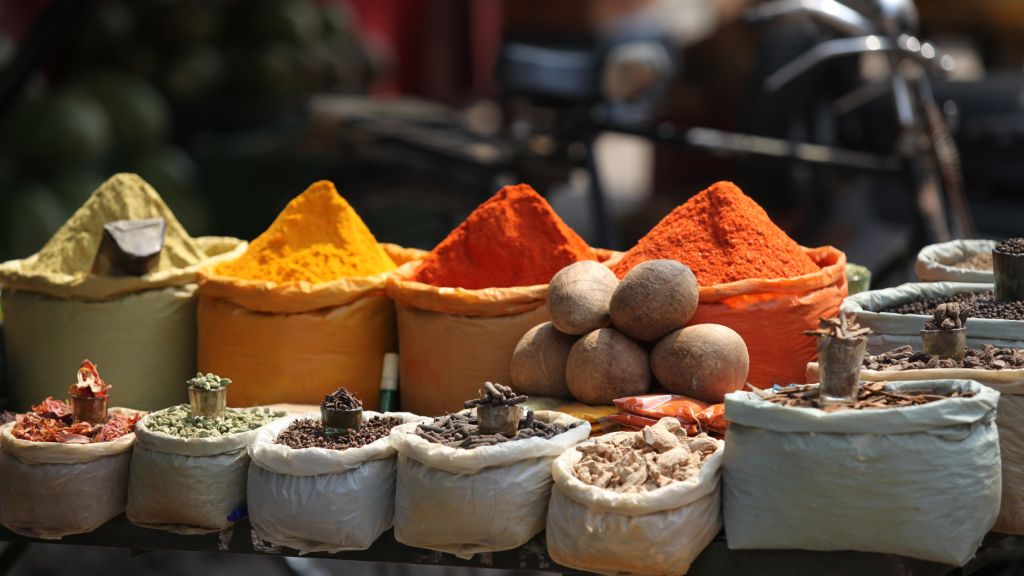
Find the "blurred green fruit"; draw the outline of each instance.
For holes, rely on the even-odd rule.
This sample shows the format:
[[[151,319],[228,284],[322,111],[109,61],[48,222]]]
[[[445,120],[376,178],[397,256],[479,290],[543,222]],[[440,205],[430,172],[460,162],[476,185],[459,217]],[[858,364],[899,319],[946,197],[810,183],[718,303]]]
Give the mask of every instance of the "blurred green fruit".
[[[127,148],[150,147],[157,145],[166,139],[170,128],[170,113],[164,98],[155,88],[142,78],[128,73],[104,70],[87,72],[81,74],[72,80],[72,85],[93,95],[109,116],[114,135],[118,143]]]
[[[231,53],[230,67],[235,91],[246,96],[285,98],[301,93],[301,87],[305,81],[305,73],[299,66],[300,51],[294,46],[280,41],[272,44],[249,48],[236,47]]]
[[[337,5],[330,5],[324,4],[319,7],[324,39],[330,38],[338,34],[346,33],[350,31],[355,18],[351,11]]]
[[[184,50],[172,58],[163,75],[163,85],[168,96],[174,101],[193,101],[211,94],[220,86],[224,73],[224,60],[219,51],[211,45],[202,44]]]
[[[142,40],[134,39],[124,44],[121,50],[111,57],[113,62],[128,72],[150,81],[156,80],[160,70],[160,54],[154,46]]]
[[[4,258],[17,259],[25,258],[37,252],[66,220],[68,215],[51,189],[37,182],[24,182],[13,187],[0,203],[0,236],[4,245]]]
[[[118,0],[111,0],[94,4],[94,9],[88,10],[80,25],[75,28],[78,32],[73,44],[72,57],[79,62],[96,60],[112,53],[119,46],[134,35],[136,27],[135,17],[125,2]]]
[[[244,12],[244,28],[251,39],[265,42],[280,41],[301,45],[320,38],[323,26],[320,13],[316,5],[308,0],[248,0],[242,5]]]
[[[91,162],[103,156],[109,149],[111,141],[111,128],[103,107],[88,93],[75,89],[66,89],[51,98],[36,101],[22,100],[10,113],[0,131],[0,143],[21,160],[33,165],[69,164]]]

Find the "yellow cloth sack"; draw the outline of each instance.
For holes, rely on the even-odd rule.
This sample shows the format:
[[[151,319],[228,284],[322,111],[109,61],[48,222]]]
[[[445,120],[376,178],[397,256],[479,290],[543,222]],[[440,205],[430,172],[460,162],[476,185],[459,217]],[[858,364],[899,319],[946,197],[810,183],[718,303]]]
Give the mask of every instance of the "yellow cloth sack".
[[[475,397],[485,381],[511,384],[509,367],[514,349],[523,335],[535,326],[550,320],[546,299],[547,285],[473,290],[458,288],[440,288],[409,280],[421,262],[403,263],[387,280],[387,294],[395,301],[397,312],[402,410],[429,416],[438,416],[461,409],[466,399]],[[606,265],[620,258],[622,253],[594,249]]]
[[[342,386],[358,395],[367,410],[377,410],[384,353],[396,351],[397,340],[394,302],[382,292],[390,273],[362,278],[347,278],[316,284],[301,282],[278,283],[242,280],[214,274],[209,266],[199,271],[198,346],[198,365],[201,372],[212,372],[233,380],[227,402],[235,408],[284,402],[319,404],[325,395]],[[425,252],[386,244],[380,244],[397,264],[423,258]]]

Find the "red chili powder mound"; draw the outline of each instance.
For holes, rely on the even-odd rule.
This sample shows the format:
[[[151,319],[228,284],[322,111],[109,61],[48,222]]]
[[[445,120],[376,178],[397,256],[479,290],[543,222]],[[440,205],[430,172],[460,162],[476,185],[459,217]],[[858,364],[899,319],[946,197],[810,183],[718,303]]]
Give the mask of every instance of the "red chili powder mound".
[[[730,182],[718,182],[695,196],[669,214],[631,249],[612,269],[620,279],[634,266],[642,262],[657,259],[670,259],[679,261],[691,268],[700,286],[710,286],[747,279],[773,279],[788,278],[818,272],[819,268],[794,241],[773,223],[761,207]]]
[[[547,284],[555,274],[565,266],[581,260],[597,260],[593,250],[555,213],[547,202],[528,185],[523,184],[516,186],[507,186],[481,205],[457,228],[428,255],[411,280],[439,287],[458,287],[469,289],[527,286]]]

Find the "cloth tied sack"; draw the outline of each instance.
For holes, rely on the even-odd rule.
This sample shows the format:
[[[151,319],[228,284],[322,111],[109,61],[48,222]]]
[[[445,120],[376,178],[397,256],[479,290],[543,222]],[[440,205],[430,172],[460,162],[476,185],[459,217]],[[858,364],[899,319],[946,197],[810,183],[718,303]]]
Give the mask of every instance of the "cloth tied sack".
[[[958,293],[976,293],[990,291],[995,287],[991,284],[944,282],[909,283],[896,287],[864,292],[847,297],[840,308],[848,314],[856,314],[858,323],[863,327],[871,328],[874,333],[867,335],[867,353],[875,355],[909,344],[918,350],[922,347],[920,333],[930,315],[887,313],[880,310],[923,299],[949,296]],[[1024,348],[1024,321],[1016,320],[969,318],[967,322],[967,347],[979,349],[983,343],[1003,348]]]
[[[215,274],[212,266],[199,271],[198,344],[198,364],[200,372],[221,374],[233,379],[230,405],[242,407],[290,402],[294,403],[319,404],[325,394],[341,386],[358,395],[368,410],[377,409],[384,354],[397,350],[397,334],[394,303],[384,292],[385,283],[392,272],[366,277],[344,278],[324,283],[251,281]],[[397,265],[422,259],[427,252],[381,243],[382,247]]]
[[[0,524],[22,536],[47,539],[59,539],[66,535],[90,532],[125,511],[127,498],[128,480],[135,434],[128,434],[110,442],[83,444],[67,444],[29,441],[16,438],[12,435],[13,421],[0,431]],[[112,407],[109,412],[134,415],[137,411]]]
[[[67,374],[74,374],[84,357],[100,366],[105,379],[117,386],[118,401],[138,409],[153,410],[187,400],[182,383],[196,373],[196,308],[199,297],[195,283],[198,267],[236,258],[245,252],[247,243],[237,239],[216,237],[191,238],[153,188],[135,174],[117,174],[104,183],[78,211],[64,224],[42,251],[28,258],[0,263],[0,304],[3,308],[9,396],[13,409],[24,412],[38,399],[65,394]],[[102,276],[90,274],[91,265],[103,237],[103,225],[114,220],[162,217],[166,219],[166,239],[159,269],[143,276]],[[39,258],[42,253],[51,258],[59,254],[68,261],[89,260],[87,268],[70,273],[45,269]],[[57,238],[71,239],[59,245]]]
[[[384,532],[393,526],[396,476],[396,453],[386,436],[362,447],[343,450],[320,448],[294,449],[274,442],[296,420],[304,418],[320,421],[320,412],[278,420],[261,428],[247,451],[252,459],[248,474],[248,510],[253,529],[264,540],[306,552],[334,552],[366,549]],[[399,418],[404,423],[428,422],[432,419],[402,412],[381,414],[365,410],[362,417],[365,422],[376,416]]]
[[[128,487],[127,516],[131,522],[142,527],[165,530],[179,534],[202,534],[224,530],[234,523],[226,520],[234,510],[246,507],[246,486],[250,457],[246,451],[259,429],[217,437],[197,438],[179,438],[165,433],[150,431],[148,424],[151,414],[139,421],[136,430],[137,443],[134,449]],[[274,412],[279,416],[285,416],[286,412]]]
[[[994,273],[990,270],[976,270],[964,268],[958,268],[953,265],[963,261],[970,257],[983,253],[991,253],[997,243],[995,240],[971,239],[973,240],[958,240],[926,246],[919,252],[915,265],[915,270],[921,282],[936,282],[940,281],[994,284]]]
[[[820,318],[836,317],[841,301],[847,296],[847,283],[845,273],[846,255],[835,248],[828,246],[814,249],[803,248],[806,254],[822,269],[818,272],[793,278],[770,280],[749,279],[725,284],[699,288],[699,302],[695,313],[687,325],[718,324],[731,328],[743,338],[749,354],[749,368],[747,382],[762,388],[799,381],[803,378],[806,364],[817,357],[816,341],[803,335],[803,331],[816,329]]]
[[[862,411],[854,410],[829,413],[815,409],[788,407],[767,402],[746,391],[726,394],[725,413],[731,423],[726,434],[722,481],[724,516],[730,549],[799,549],[825,551],[848,550],[894,554],[960,566],[970,560],[999,515],[1001,486],[999,438],[995,421],[999,392],[969,380],[890,382],[886,390],[927,388],[940,395],[973,392],[975,397],[942,400],[919,406]]]
[[[550,316],[546,302],[547,284],[523,287],[478,289],[440,288],[410,280],[422,262],[404,263],[387,281],[387,293],[395,302],[397,313],[402,407],[418,414],[440,416],[453,406],[461,406],[465,399],[475,397],[483,381],[511,383],[509,367],[515,347],[524,334],[537,325],[549,321]],[[621,253],[600,249],[593,249],[603,264],[610,265],[622,257]]]
[[[535,420],[564,427],[576,422],[578,426],[550,439],[533,438],[471,449],[459,449],[432,443],[414,434],[417,424],[405,424],[392,430],[389,443],[398,451],[397,486],[395,500],[395,538],[403,544],[445,552],[467,559],[478,553],[506,550],[521,546],[545,528],[552,482],[551,463],[565,451],[588,438],[591,428],[589,423],[556,412],[535,411]]]
[[[867,382],[885,382],[895,379],[905,382],[915,382],[935,380],[972,380],[991,388],[1000,393],[996,414],[1002,470],[1002,493],[999,515],[991,531],[1024,536],[1024,369],[1001,370],[949,369],[942,368],[891,372],[875,371],[861,368],[860,379]],[[820,382],[818,363],[809,363],[807,369],[807,383]]]
[[[574,447],[565,452],[552,463],[553,485],[547,520],[547,547],[552,559],[564,566],[608,576],[626,575],[675,576],[686,573],[694,560],[722,529],[719,484],[724,442],[718,440],[719,448],[702,466],[697,476],[683,482],[675,482],[653,491],[621,494],[582,483],[574,474],[574,467],[584,455]]]

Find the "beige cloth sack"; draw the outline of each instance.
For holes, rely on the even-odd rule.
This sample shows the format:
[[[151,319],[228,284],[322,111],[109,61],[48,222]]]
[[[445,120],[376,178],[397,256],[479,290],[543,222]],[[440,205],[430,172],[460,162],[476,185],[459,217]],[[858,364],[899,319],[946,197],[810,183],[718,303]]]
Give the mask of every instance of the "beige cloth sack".
[[[110,442],[94,444],[68,444],[33,442],[15,438],[11,433],[14,422],[0,430],[0,524],[22,536],[47,539],[59,539],[66,535],[93,531],[124,511],[127,498],[128,480],[135,435],[129,434]],[[111,408],[110,412],[134,414],[134,410]]]
[[[342,451],[322,448],[294,449],[275,443],[278,436],[296,420],[304,418],[320,421],[321,413],[310,413],[303,416],[292,416],[267,425],[257,431],[256,438],[247,450],[252,460],[248,476],[248,510],[253,529],[264,540],[306,552],[336,552],[348,550],[365,550],[384,532],[393,526],[396,476],[396,453],[386,436],[362,447]],[[382,414],[364,410],[363,422],[375,416],[397,417],[404,423],[428,422],[432,419],[403,412]]]
[[[226,519],[232,512],[246,505],[246,486],[250,458],[246,450],[260,429],[218,437],[185,439],[159,432],[151,432],[147,426],[149,415],[139,422],[136,432],[137,442],[134,451],[128,488],[127,517],[134,524],[149,528],[166,530],[177,534],[201,534],[223,530],[233,524]],[[288,414],[282,411],[275,414],[282,417]]]
[[[694,560],[722,529],[721,502],[719,485],[724,442],[718,440],[719,450],[706,460],[697,476],[684,482],[677,482],[653,491],[630,494],[620,494],[585,484],[574,476],[573,466],[584,456],[573,446],[552,463],[553,485],[547,520],[547,547],[552,559],[564,566],[608,576],[640,575],[675,576],[686,573]]]
[[[990,270],[977,270],[962,268],[958,268],[953,265],[975,255],[992,251],[997,243],[995,240],[985,240],[977,239],[965,240],[961,239],[926,246],[919,252],[915,265],[915,270],[921,282],[947,282],[994,283],[994,273]]]
[[[551,464],[560,454],[588,438],[591,428],[589,423],[561,413],[541,411],[534,414],[537,420],[562,426],[579,423],[577,427],[550,439],[534,438],[467,450],[447,447],[429,442],[413,433],[417,424],[405,424],[392,430],[389,443],[398,453],[397,486],[395,500],[395,538],[403,544],[445,552],[467,559],[478,553],[506,550],[521,546],[545,528],[552,482]]]
[[[869,382],[893,381],[972,380],[988,386],[1000,393],[996,417],[1002,466],[1002,493],[999,515],[991,531],[1019,535],[1024,534],[1024,370],[925,369],[894,372],[884,372],[861,369],[861,380]],[[807,367],[807,383],[820,382],[818,363],[809,363]]]

